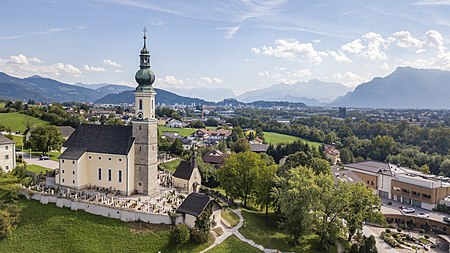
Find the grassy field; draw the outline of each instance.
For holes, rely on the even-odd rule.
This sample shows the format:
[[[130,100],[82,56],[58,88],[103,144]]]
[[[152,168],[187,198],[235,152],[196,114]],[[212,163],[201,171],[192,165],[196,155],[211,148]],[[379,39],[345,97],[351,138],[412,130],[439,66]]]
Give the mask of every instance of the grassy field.
[[[82,211],[73,211],[67,208],[59,208],[52,204],[44,205],[32,200],[20,200],[19,202],[22,212],[18,226],[8,238],[0,241],[0,252],[122,252],[198,252],[209,246],[211,242],[201,245],[177,245],[170,240],[170,231],[168,225],[151,225],[143,224],[141,229],[136,223],[127,223],[117,220],[90,214]]]
[[[266,248],[277,249],[282,251],[297,252],[309,252],[313,253],[318,252],[324,252],[320,248],[318,236],[314,235],[306,236],[302,242],[296,248],[289,243],[289,237],[282,230],[278,228],[277,220],[274,214],[270,212],[268,220],[265,216],[265,213],[245,210],[243,208],[242,212],[246,225],[240,228],[239,231],[246,239],[250,239]],[[330,252],[336,252],[335,248]]]
[[[23,136],[19,136],[13,135],[13,139],[16,143],[16,148],[17,148],[21,149],[23,145]]]
[[[253,247],[246,243],[241,241],[234,235],[231,236],[227,238],[227,239],[217,246],[208,251],[210,253],[232,253],[239,252],[254,253],[258,253],[262,252],[258,249]]]
[[[50,171],[51,169],[37,165],[33,164],[27,164],[26,169],[27,170],[33,172],[37,174],[40,174],[42,172],[44,175],[47,170]]]
[[[44,121],[43,120],[26,115],[17,113],[0,113],[0,124],[8,128],[9,127],[13,132],[19,131],[23,133],[25,131],[27,122],[28,122],[32,125],[31,126],[35,127],[46,124],[48,123]]]
[[[160,168],[168,171],[173,174],[179,165],[181,161],[181,159],[177,159],[169,162],[165,163],[159,165]]]
[[[289,135],[276,133],[272,132],[264,132],[264,137],[266,142],[274,144],[285,143],[292,142],[299,139],[307,143],[312,146],[319,147],[323,144],[320,144],[322,143],[309,141],[305,139]]]
[[[181,136],[188,136],[190,135],[198,129],[190,128],[171,128],[163,126],[158,126],[158,129],[160,133],[168,131],[169,132],[176,132]]]
[[[234,212],[229,209],[224,209],[226,210],[222,210],[221,216],[226,220],[229,222],[232,227],[236,226],[239,222],[239,216],[234,213]]]

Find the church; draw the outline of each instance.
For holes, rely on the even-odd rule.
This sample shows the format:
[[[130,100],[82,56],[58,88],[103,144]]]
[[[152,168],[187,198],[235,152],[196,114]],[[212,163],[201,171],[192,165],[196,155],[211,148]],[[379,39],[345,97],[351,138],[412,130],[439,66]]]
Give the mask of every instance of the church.
[[[156,93],[152,85],[156,78],[150,67],[150,53],[146,45],[146,37],[144,33],[144,44],[140,54],[140,68],[135,75],[135,80],[139,84],[135,90],[135,117],[130,126],[84,125],[79,126],[63,145],[63,151],[59,158],[59,171],[55,178],[56,184],[62,187],[76,189],[83,189],[91,187],[107,189],[124,195],[139,194],[150,196],[155,195],[158,189],[157,168],[157,121],[155,117],[155,97]]]

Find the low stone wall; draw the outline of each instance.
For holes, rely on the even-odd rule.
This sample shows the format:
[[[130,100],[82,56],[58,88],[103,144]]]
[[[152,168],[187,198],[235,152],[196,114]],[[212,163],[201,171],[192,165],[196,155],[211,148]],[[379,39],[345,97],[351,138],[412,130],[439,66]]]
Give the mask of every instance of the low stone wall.
[[[43,204],[55,203],[57,207],[65,207],[75,211],[80,210],[93,214],[116,219],[119,219],[126,222],[141,221],[150,223],[155,224],[172,224],[172,220],[170,216],[166,214],[159,214],[147,213],[119,208],[115,208],[98,204],[94,204],[86,202],[76,201],[70,199],[64,198],[59,198],[55,196],[32,192],[31,195],[29,192],[23,191],[20,193],[28,199],[36,200]],[[182,216],[176,218],[175,224],[183,223],[184,221]]]

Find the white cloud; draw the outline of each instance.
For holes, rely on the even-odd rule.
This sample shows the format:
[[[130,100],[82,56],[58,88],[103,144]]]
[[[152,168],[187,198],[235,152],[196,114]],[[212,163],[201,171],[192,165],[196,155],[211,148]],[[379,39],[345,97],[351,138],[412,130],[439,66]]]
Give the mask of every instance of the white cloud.
[[[114,70],[115,73],[122,73],[122,71],[118,69]]]
[[[105,59],[104,61],[103,59],[103,63],[107,65],[109,65],[115,67],[121,67],[121,65],[109,59]]]
[[[357,39],[349,43],[342,45],[341,48],[342,51],[356,54],[360,53],[363,49],[364,47],[361,42],[361,39]]]
[[[372,60],[387,60],[388,58],[385,53],[384,51],[389,43],[389,41],[385,40],[381,35],[373,32],[369,32],[362,36],[363,39],[367,42],[367,46],[365,46],[365,50],[362,53],[363,56]]]
[[[42,63],[42,62],[39,58],[33,57],[28,57],[22,54],[20,54],[18,55],[10,56],[9,59],[10,62],[12,63],[28,65],[31,63],[29,62],[38,63]]]
[[[311,76],[311,74],[310,70],[307,68],[303,69],[301,69],[292,73],[292,76],[297,77],[302,77],[300,78],[307,77]]]
[[[209,84],[214,84],[212,83],[218,84],[223,83],[223,80],[219,79],[220,78],[209,77],[203,76],[205,77],[201,77],[200,80],[203,82],[205,82]]]
[[[402,48],[420,48],[422,47],[424,43],[418,39],[413,37],[410,33],[409,31],[401,31],[393,33],[393,36],[396,40],[396,45]]]
[[[73,65],[69,64],[59,63],[48,65],[41,65],[42,61],[38,58],[34,57],[28,57],[22,54],[11,56],[5,59],[0,59],[0,66],[3,71],[11,75],[22,77],[26,77],[32,75],[40,75],[46,77],[59,77],[63,75],[76,76],[81,76],[81,70]]]
[[[84,70],[91,72],[105,72],[105,69],[101,67],[98,67],[90,66],[86,64],[84,66]]]
[[[421,1],[419,1],[412,4],[414,5],[450,5],[450,1],[448,0],[423,0]]]
[[[445,49],[444,45],[443,47],[444,41],[443,37],[438,31],[434,30],[430,30],[425,33],[426,38],[426,42],[428,46],[436,48],[440,51],[444,51]]]
[[[156,84],[160,87],[166,88],[169,87],[177,88],[184,84],[184,81],[180,79],[178,79],[174,76],[170,75],[167,75],[162,78],[157,78],[157,80]]]
[[[332,79],[341,83],[352,86],[355,86],[362,83],[367,81],[367,79],[360,76],[356,74],[349,71],[342,73],[337,72],[332,75]]]
[[[295,40],[291,40],[279,39],[275,41],[275,47],[269,46],[264,46],[261,48],[252,48],[251,51],[255,54],[260,54],[268,56],[273,56],[277,58],[284,58],[292,60],[299,59],[305,59],[312,62],[318,64],[322,61],[322,57],[319,52],[315,50],[312,43],[302,43]]]
[[[328,55],[332,57],[338,62],[345,62],[349,63],[353,61],[348,57],[343,52],[339,50],[338,52],[334,51],[327,51]]]
[[[235,27],[231,27],[223,28],[223,30],[225,30],[224,38],[228,38],[229,39],[234,38],[234,36],[240,28],[240,26],[233,26]]]

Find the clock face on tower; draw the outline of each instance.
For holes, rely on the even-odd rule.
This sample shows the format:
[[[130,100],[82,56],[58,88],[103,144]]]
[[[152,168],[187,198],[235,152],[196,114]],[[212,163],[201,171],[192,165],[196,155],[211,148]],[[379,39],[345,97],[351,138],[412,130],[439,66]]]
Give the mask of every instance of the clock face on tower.
[[[140,111],[137,115],[138,119],[141,120],[143,119],[143,113],[141,112]]]

